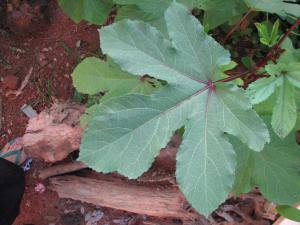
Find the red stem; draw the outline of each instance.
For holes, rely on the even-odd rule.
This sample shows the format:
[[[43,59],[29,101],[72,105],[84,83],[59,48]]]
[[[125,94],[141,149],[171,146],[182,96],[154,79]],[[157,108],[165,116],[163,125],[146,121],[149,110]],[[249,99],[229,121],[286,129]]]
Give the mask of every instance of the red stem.
[[[277,44],[277,45],[273,46],[275,47],[276,46],[277,50],[280,46],[291,32],[300,24],[300,18],[298,18],[295,22],[289,29],[281,38]]]
[[[214,83],[221,82],[228,82],[241,77],[251,74],[255,74],[257,70],[263,67],[267,64],[269,60],[273,60],[274,61],[279,58],[280,55],[283,51],[280,47],[284,41],[288,36],[300,23],[300,18],[298,18],[295,22],[288,30],[280,39],[277,44],[273,46],[273,47],[266,56],[257,63],[251,70],[244,72],[240,74],[235,75],[222,79],[215,81],[214,82]]]
[[[222,40],[222,44],[225,44],[227,41],[238,28],[246,19],[253,11],[252,9],[249,9],[245,15],[241,18],[229,32],[225,37],[223,41]]]
[[[281,51],[280,47],[284,41],[288,36],[300,23],[300,17],[288,30],[281,38],[276,45],[274,45],[272,49],[269,52],[263,59],[258,62],[253,70],[253,72],[254,72],[263,67],[267,64],[269,60],[274,60],[278,59],[280,55],[283,51]]]
[[[213,82],[213,83],[224,82],[222,83],[227,82],[228,82],[244,76],[250,73],[252,71],[248,71],[244,72],[240,74],[238,74],[224,78]]]

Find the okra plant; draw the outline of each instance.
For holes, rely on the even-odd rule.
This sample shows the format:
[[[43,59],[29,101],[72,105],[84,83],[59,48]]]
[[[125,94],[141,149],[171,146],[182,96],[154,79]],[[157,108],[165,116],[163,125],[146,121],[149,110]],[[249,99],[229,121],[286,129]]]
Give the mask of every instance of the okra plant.
[[[263,195],[269,200],[279,205],[292,205],[300,201],[300,148],[295,139],[295,131],[300,129],[299,109],[300,105],[300,50],[296,48],[299,43],[288,37],[300,23],[300,6],[296,1],[270,0],[230,0],[226,1],[214,0],[163,0],[159,1],[139,0],[110,0],[69,1],[59,0],[60,4],[75,21],[85,20],[99,24],[103,23],[113,8],[117,11],[116,21],[110,25],[102,27],[99,31],[102,51],[107,57],[106,62],[94,57],[85,58],[75,69],[72,76],[76,90],[82,94],[94,95],[100,92],[105,93],[100,102],[89,107],[82,119],[82,124],[86,129],[81,143],[79,160],[85,163],[95,170],[104,173],[117,172],[131,179],[137,178],[149,169],[161,148],[165,147],[176,130],[184,128],[181,144],[177,152],[176,161],[176,180],[181,190],[191,205],[202,214],[207,216],[225,200],[230,192],[236,195],[250,191],[254,186],[258,186]],[[256,24],[259,33],[256,35],[269,51],[247,71],[228,76],[228,71],[232,71],[236,65],[229,52],[208,33],[223,24],[237,24],[253,12],[266,12],[276,18],[270,26],[263,23]],[[237,79],[245,80],[251,76],[256,76],[255,82],[241,86]],[[290,28],[281,32],[279,19],[290,24]],[[196,7],[199,12],[196,17],[194,13]]]

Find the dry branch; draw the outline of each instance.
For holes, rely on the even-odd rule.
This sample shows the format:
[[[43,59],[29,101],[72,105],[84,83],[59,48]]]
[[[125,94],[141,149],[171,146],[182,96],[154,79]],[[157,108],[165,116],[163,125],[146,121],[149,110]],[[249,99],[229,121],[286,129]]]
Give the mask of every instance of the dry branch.
[[[39,178],[42,179],[46,179],[53,176],[64,174],[76,171],[87,168],[89,167],[80,162],[76,161],[76,162],[67,163],[53,166],[45,169],[40,172],[39,174]],[[160,154],[156,157],[155,164],[157,167],[162,168],[167,171],[174,171],[175,169],[175,160],[177,148],[169,146],[161,150]],[[148,183],[168,181],[172,179],[172,177],[155,178],[149,179],[146,177],[140,177],[138,180],[142,182],[148,182]]]
[[[198,217],[198,215],[187,211],[183,209],[186,201],[182,193],[173,187],[166,187],[159,189],[156,187],[150,187],[130,184],[125,181],[123,181],[116,179],[112,181],[98,180],[73,176],[63,176],[61,177],[50,178],[50,190],[56,191],[61,198],[68,198],[85,202],[105,207],[113,208],[139,214],[164,218],[176,218],[184,220],[190,220],[193,218]]]
[[[67,163],[50,167],[41,171],[39,174],[39,178],[42,179],[46,179],[53,176],[64,174],[76,171],[87,168],[88,167],[84,164],[80,162],[70,162],[72,163]]]

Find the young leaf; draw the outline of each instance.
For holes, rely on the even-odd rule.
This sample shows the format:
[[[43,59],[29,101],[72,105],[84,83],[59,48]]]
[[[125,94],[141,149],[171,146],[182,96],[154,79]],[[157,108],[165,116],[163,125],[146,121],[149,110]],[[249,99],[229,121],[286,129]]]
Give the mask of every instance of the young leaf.
[[[275,43],[276,45],[276,43],[279,38],[279,32],[278,34],[279,28],[279,19],[277,19],[274,24],[273,24],[271,33],[270,38],[270,46],[273,46]]]
[[[277,64],[268,64],[265,68],[267,73],[272,76],[268,78],[263,78],[249,85],[248,92],[251,99],[252,104],[257,104],[261,103],[269,98],[274,99],[274,94],[276,99],[277,100],[272,102],[273,105],[272,126],[275,132],[279,137],[283,138],[287,136],[295,126],[297,118],[297,102],[295,91],[296,93],[297,88],[300,88],[300,71],[300,61],[298,58],[298,50],[290,49],[286,49],[286,51],[279,59]],[[275,92],[276,88],[278,91]]]
[[[100,25],[104,23],[108,16],[113,6],[113,2],[110,0],[58,0],[59,5],[63,9],[65,13],[69,15],[71,19],[78,23],[83,20],[85,20],[95,24],[99,24]]]
[[[261,23],[255,23],[255,25],[259,33],[261,43],[270,47],[271,47],[275,44],[276,44],[279,37],[278,33],[279,25],[279,20],[275,20],[277,21],[272,25],[270,21],[265,21]]]
[[[266,23],[255,23],[255,25],[258,31],[260,38],[260,42],[265,45],[269,46],[270,38],[268,27]]]
[[[233,190],[235,194],[245,193],[251,190],[253,186],[258,185],[263,195],[269,200],[278,204],[287,204],[291,205],[298,201],[300,197],[300,179],[299,175],[300,155],[300,147],[296,142],[294,133],[291,134],[283,140],[277,137],[276,133],[271,132],[271,142],[265,146],[264,150],[260,152],[253,152],[246,146],[235,139],[231,141],[235,148],[237,156],[236,178]],[[268,116],[265,120],[266,124],[270,124],[270,118]]]
[[[165,14],[165,18],[171,42],[165,39],[162,34],[152,27],[142,22],[125,20],[101,29],[100,33],[103,52],[111,57],[125,70],[135,75],[146,74],[166,81],[168,84],[151,96],[136,95],[129,95],[113,98],[98,106],[82,141],[79,160],[84,162],[97,171],[106,172],[116,171],[130,178],[135,178],[139,176],[149,168],[162,147],[166,145],[175,130],[185,126],[185,131],[182,144],[177,155],[176,177],[181,189],[194,208],[207,215],[225,200],[234,180],[235,156],[232,146],[225,136],[224,131],[237,137],[252,149],[258,151],[262,150],[265,142],[269,141],[268,131],[263,122],[254,111],[243,90],[237,88],[227,84],[219,84],[213,83],[218,76],[221,67],[230,63],[229,53],[204,32],[203,28],[197,19],[191,15],[185,7],[177,3],[172,3]]]

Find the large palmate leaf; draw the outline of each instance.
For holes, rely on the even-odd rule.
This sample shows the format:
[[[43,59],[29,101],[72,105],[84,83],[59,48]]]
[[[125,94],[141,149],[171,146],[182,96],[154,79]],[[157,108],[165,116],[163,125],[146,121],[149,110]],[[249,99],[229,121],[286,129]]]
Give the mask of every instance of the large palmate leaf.
[[[300,177],[299,173],[300,165],[300,147],[296,142],[294,133],[291,134],[282,141],[276,134],[272,132],[271,135],[271,142],[265,146],[264,150],[260,152],[253,152],[245,145],[235,139],[232,142],[235,148],[237,155],[236,182],[233,189],[235,194],[245,193],[251,190],[253,186],[258,185],[263,195],[269,200],[278,204],[289,204],[291,205],[299,201],[300,197]],[[265,122],[270,125],[270,118],[268,117]]]
[[[103,24],[108,16],[112,8],[113,4],[112,0],[58,0],[59,5],[63,9],[65,13],[69,15],[71,19],[78,23],[79,22],[83,20],[85,20],[95,24]]]
[[[222,67],[230,63],[230,57],[229,52],[222,48],[216,41],[206,34],[199,21],[190,14],[187,8],[177,3],[172,3],[164,15],[169,35],[172,41],[166,40],[158,30],[142,22],[124,20],[104,28],[100,30],[102,50],[125,70],[135,75],[148,74],[158,79],[165,80],[168,84],[150,96],[135,94],[113,98],[98,106],[84,135],[81,146],[79,159],[97,171],[106,172],[116,171],[130,178],[137,178],[149,168],[162,147],[166,145],[175,130],[185,125],[185,131],[182,144],[177,155],[176,177],[181,189],[191,204],[206,216],[219,205],[226,197],[232,186],[234,180],[235,154],[233,148],[224,133],[228,133],[237,137],[255,151],[260,151],[269,139],[268,131],[263,122],[252,109],[250,102],[243,91],[231,85],[213,83],[218,77]]]
[[[279,60],[277,64],[268,64],[265,68],[267,73],[271,75],[269,78],[260,79],[249,86],[248,91],[250,97],[253,104],[261,103],[270,98],[261,108],[265,110],[272,108],[273,109],[272,122],[272,127],[279,137],[283,138],[287,136],[295,126],[298,112],[297,108],[300,104],[298,95],[296,95],[297,88],[300,88],[300,58],[298,55],[298,51],[289,47]]]

